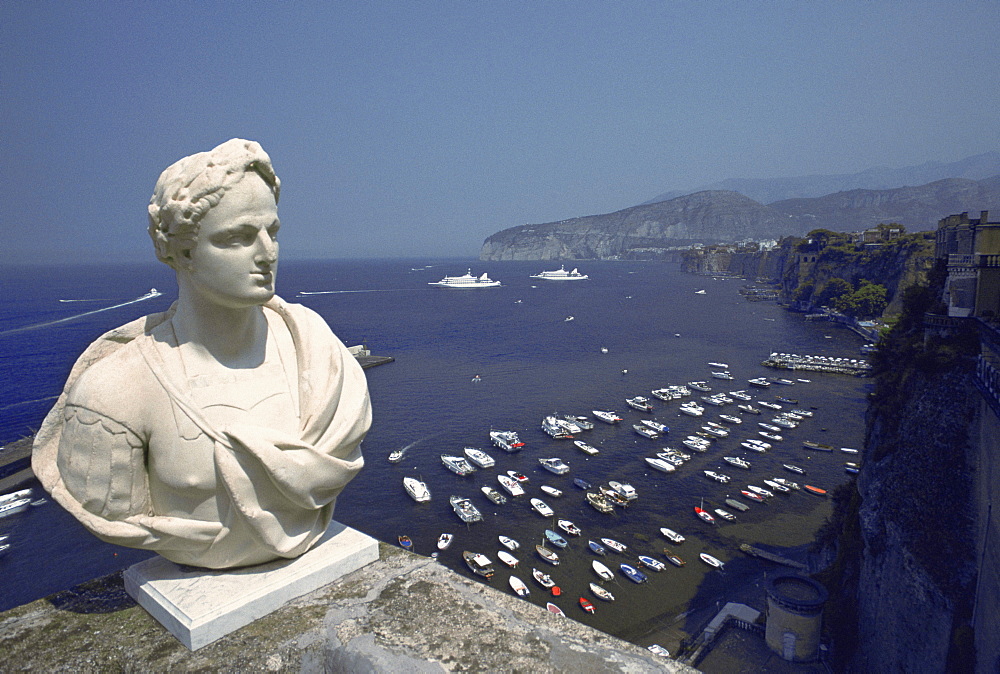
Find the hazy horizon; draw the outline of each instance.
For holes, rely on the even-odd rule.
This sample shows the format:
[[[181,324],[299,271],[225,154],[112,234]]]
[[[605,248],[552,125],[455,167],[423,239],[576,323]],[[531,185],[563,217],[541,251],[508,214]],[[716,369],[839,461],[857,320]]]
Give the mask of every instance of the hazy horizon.
[[[8,169],[0,187],[5,236],[0,261],[46,261],[62,258],[152,257],[144,211],[157,176],[169,163],[237,136],[257,140],[271,156],[281,181],[282,254],[285,259],[473,258],[488,235],[508,227],[618,211],[673,190],[687,190],[724,180],[832,175],[956,160],[1000,149],[1000,48],[993,33],[1000,20],[1000,2],[919,2],[767,3],[681,2],[474,3],[446,0],[425,4],[400,1],[354,4],[6,3],[0,23],[3,133],[0,139]]]

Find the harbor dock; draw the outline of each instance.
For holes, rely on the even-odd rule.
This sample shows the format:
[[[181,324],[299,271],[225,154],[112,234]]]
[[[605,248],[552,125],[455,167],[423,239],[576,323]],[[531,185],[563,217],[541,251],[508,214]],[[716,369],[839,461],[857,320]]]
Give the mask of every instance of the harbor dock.
[[[765,366],[780,369],[836,373],[857,376],[868,376],[872,369],[867,360],[836,357],[803,355],[772,352],[761,364]]]
[[[804,572],[808,570],[807,565],[801,563],[750,545],[743,542],[739,547],[741,551],[749,555],[787,566]]]

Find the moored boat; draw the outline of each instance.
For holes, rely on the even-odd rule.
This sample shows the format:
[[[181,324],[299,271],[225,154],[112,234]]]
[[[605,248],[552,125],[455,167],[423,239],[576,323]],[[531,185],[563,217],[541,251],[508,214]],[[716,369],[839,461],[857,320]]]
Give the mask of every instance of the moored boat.
[[[742,512],[745,512],[749,510],[749,506],[736,500],[731,498],[725,499],[725,503],[731,507]]]
[[[666,567],[663,563],[656,559],[645,555],[639,555],[638,558],[639,562],[644,566],[658,572],[664,571]]]
[[[613,574],[609,568],[598,560],[592,560],[592,568],[597,575],[603,580],[613,580]]]
[[[569,520],[563,519],[559,519],[557,522],[557,526],[569,535],[575,536],[579,536],[583,533],[576,524]]]
[[[638,495],[635,489],[629,483],[616,481],[609,481],[609,486],[622,496],[629,501],[636,500]]]
[[[697,516],[705,522],[711,524],[715,524],[715,518],[707,511],[701,507],[694,507],[694,511]]]
[[[714,511],[717,516],[725,520],[729,521],[733,521],[737,518],[733,514],[720,508],[715,508]]]
[[[547,589],[552,588],[555,584],[554,580],[550,576],[535,568],[532,568],[532,577],[543,587]]]
[[[599,454],[599,450],[581,440],[575,440],[573,444],[579,449],[585,453],[592,456]]]
[[[413,543],[411,538],[407,535],[398,535],[398,542],[401,547],[407,550],[413,550]]]
[[[811,485],[805,483],[804,489],[810,493],[819,496],[827,496],[827,490]]]
[[[615,424],[623,420],[622,418],[612,411],[594,410],[592,412],[597,419],[609,424]]]
[[[646,426],[651,429],[657,433],[661,434],[669,432],[669,427],[662,423],[658,422],[654,420],[643,419],[639,421],[642,425]]]
[[[535,548],[536,551],[542,559],[553,565],[559,565],[559,558],[556,552],[542,545],[536,545]]]
[[[724,567],[724,563],[722,561],[711,555],[703,552],[699,554],[700,559],[707,564],[713,567],[721,569]]]
[[[499,559],[505,564],[511,568],[515,568],[519,565],[519,560],[511,554],[505,550],[500,550],[497,554]]]
[[[468,499],[456,496],[450,496],[449,501],[454,511],[463,522],[470,523],[478,522],[482,520],[482,516],[480,512]]]
[[[641,396],[634,396],[636,397],[626,399],[626,403],[631,407],[637,410],[645,412],[652,412],[654,408],[649,402],[648,398]]]
[[[804,474],[805,470],[798,466],[791,464],[781,464],[785,469],[798,474]]]
[[[431,495],[427,486],[423,481],[410,477],[404,477],[403,482],[404,488],[409,495],[418,503],[430,501]]]
[[[726,484],[731,480],[730,476],[713,471],[709,470],[705,470],[704,473],[707,477],[713,480],[722,484]]]
[[[751,414],[760,415],[761,411],[751,405],[747,404],[741,404],[736,406],[740,411]]]
[[[475,574],[487,578],[491,578],[495,572],[490,559],[481,553],[466,551],[462,552],[463,559],[470,570]]]
[[[691,416],[699,417],[703,415],[705,408],[690,400],[689,402],[681,404],[679,407],[679,411],[684,414]]]
[[[605,548],[598,543],[592,540],[588,540],[588,548],[596,554],[603,556],[607,555]]]
[[[771,480],[764,479],[764,484],[768,487],[776,491],[783,493],[790,493],[791,489],[787,486],[781,483]]]
[[[661,527],[660,530],[661,534],[667,538],[671,542],[678,545],[682,543],[686,540],[684,536],[671,529],[665,527]]]
[[[555,415],[550,415],[543,418],[541,424],[541,429],[550,436],[555,439],[572,439],[573,435],[567,431],[565,427]]]
[[[554,511],[543,500],[536,498],[532,498],[530,501],[532,507],[541,515],[546,517],[550,517],[554,516]]]
[[[570,469],[570,467],[558,457],[554,457],[550,458],[539,458],[538,461],[543,468],[555,474],[560,475],[567,473]]]
[[[548,495],[557,498],[563,496],[563,491],[549,485],[541,485],[540,489]]]
[[[441,462],[451,471],[461,476],[465,476],[470,474],[475,471],[475,468],[463,457],[448,455],[441,455]]]
[[[476,448],[468,447],[464,448],[464,452],[469,461],[481,468],[489,468],[495,466],[495,461],[490,455],[483,451]]]
[[[607,547],[619,553],[624,553],[627,549],[626,545],[615,540],[610,538],[600,538],[601,542]]]
[[[507,499],[497,490],[488,486],[484,486],[480,489],[488,499],[497,505],[501,505],[505,504]]]
[[[748,383],[752,386],[760,388],[769,388],[772,383],[765,378],[761,377],[761,378],[748,379]]]
[[[647,582],[648,578],[646,575],[631,565],[622,563],[620,567],[621,572],[629,579],[638,584]]]
[[[524,443],[520,441],[516,432],[512,431],[490,431],[490,436],[493,443],[498,447],[509,453],[516,452],[523,448]]]
[[[677,555],[668,549],[664,548],[663,553],[667,560],[671,562],[674,566],[681,567],[685,565],[685,561]]]
[[[587,492],[586,497],[587,502],[598,511],[604,514],[608,514],[613,513],[614,507],[610,501],[601,493]]]
[[[549,612],[561,617],[565,617],[565,613],[558,606],[551,602],[546,603],[546,608]]]
[[[518,481],[506,475],[498,475],[497,478],[502,487],[512,496],[516,497],[524,494],[525,492],[523,488]]]
[[[751,491],[745,490],[741,490],[741,495],[750,500],[757,502],[763,502],[765,498]]]
[[[507,470],[507,476],[517,481],[518,483],[523,484],[528,482],[529,478],[523,474],[515,470]]]
[[[519,577],[511,575],[509,578],[508,582],[515,594],[521,597],[527,596],[529,593],[529,589]]]
[[[520,548],[519,542],[512,538],[503,535],[499,535],[498,539],[501,544],[509,550],[514,551]]]
[[[591,489],[592,485],[584,479],[580,478],[574,478],[573,483],[578,487],[585,490]]]
[[[568,545],[568,541],[562,536],[553,530],[545,529],[543,533],[546,540],[553,545],[560,548],[566,548]]]
[[[675,472],[676,468],[673,464],[658,458],[652,457],[645,457],[644,459],[646,463],[655,469],[665,473],[670,473]]]
[[[809,449],[817,451],[832,452],[835,448],[832,446],[827,444],[811,441],[805,440],[802,444],[805,449]]]
[[[605,601],[614,601],[614,597],[612,593],[595,583],[591,582],[589,585],[591,592],[597,597]]]
[[[739,457],[725,456],[724,455],[723,460],[730,464],[747,470],[751,469],[751,464],[747,461]]]
[[[453,534],[449,533],[442,533],[438,538],[437,543],[437,547],[439,550],[443,550],[447,549],[450,545],[453,539]]]
[[[711,388],[706,381],[694,381],[690,382],[688,381],[686,385],[689,389],[701,392],[710,392]]]
[[[582,609],[586,612],[591,614],[595,613],[595,609],[593,605],[589,600],[584,597],[579,597],[579,603]]]

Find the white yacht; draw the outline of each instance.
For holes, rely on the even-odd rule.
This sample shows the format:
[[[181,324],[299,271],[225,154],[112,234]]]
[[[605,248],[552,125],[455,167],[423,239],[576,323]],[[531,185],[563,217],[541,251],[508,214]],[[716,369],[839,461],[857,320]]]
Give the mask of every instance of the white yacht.
[[[610,424],[615,424],[623,420],[615,413],[610,411],[596,410],[592,410],[595,417],[604,422]]]
[[[449,501],[453,509],[462,521],[468,523],[477,522],[482,520],[482,516],[480,512],[468,499],[456,496],[451,496]]]
[[[637,493],[633,486],[628,483],[615,481],[610,481],[608,485],[628,501],[637,499]]]
[[[481,468],[489,468],[495,466],[495,460],[490,455],[483,451],[472,447],[467,447],[463,450],[467,459]]]
[[[495,431],[491,430],[490,435],[492,442],[498,447],[509,453],[519,451],[525,444],[519,440],[516,431]]]
[[[412,477],[405,477],[403,480],[404,487],[408,494],[417,502],[426,502],[431,499],[431,495],[427,486],[424,482]]]
[[[516,497],[525,494],[524,488],[523,488],[518,481],[506,475],[498,475],[497,478],[502,487],[512,496]]]
[[[475,471],[475,468],[463,457],[448,455],[441,455],[442,463],[451,471],[461,476],[468,475]]]
[[[550,415],[543,418],[541,425],[543,431],[555,439],[572,439],[572,434],[568,432],[564,426],[557,417]]]
[[[569,466],[556,456],[552,458],[539,458],[538,460],[542,467],[558,475],[565,474],[570,470]]]
[[[551,271],[543,271],[538,274],[530,275],[531,278],[550,280],[585,280],[590,277],[585,274],[581,274],[576,267],[571,271],[566,271],[563,264],[559,270]]]
[[[439,287],[460,289],[471,288],[477,288],[496,287],[502,284],[498,281],[491,280],[486,273],[478,277],[473,276],[470,269],[465,275],[453,277],[445,276],[441,281],[428,283],[428,285]]]

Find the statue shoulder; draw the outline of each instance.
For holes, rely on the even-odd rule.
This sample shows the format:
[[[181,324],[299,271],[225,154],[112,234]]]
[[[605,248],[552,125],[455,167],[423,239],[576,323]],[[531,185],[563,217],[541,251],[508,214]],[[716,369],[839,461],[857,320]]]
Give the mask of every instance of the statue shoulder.
[[[138,433],[145,425],[144,421],[145,415],[158,395],[159,385],[139,351],[138,346],[133,341],[118,347],[112,352],[93,362],[80,372],[67,392],[66,405],[83,408],[115,421]]]

